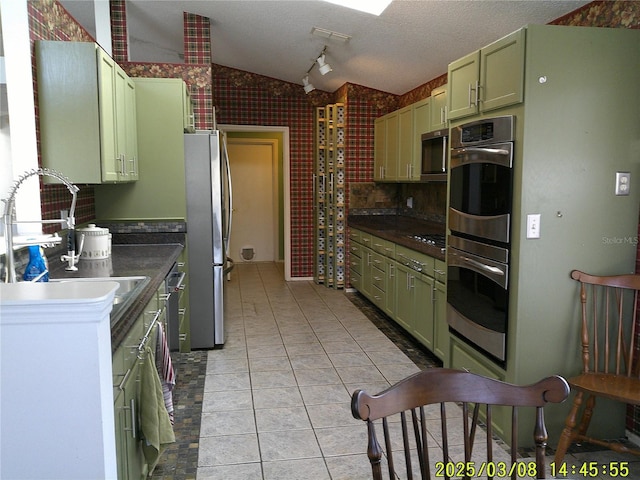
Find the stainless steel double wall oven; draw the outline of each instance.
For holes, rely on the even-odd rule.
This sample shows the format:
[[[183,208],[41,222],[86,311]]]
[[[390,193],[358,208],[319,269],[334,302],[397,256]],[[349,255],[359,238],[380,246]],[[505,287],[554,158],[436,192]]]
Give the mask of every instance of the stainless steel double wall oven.
[[[451,330],[459,337],[502,362],[506,361],[506,340],[508,320],[510,233],[512,206],[515,118],[511,116],[501,116],[467,123],[452,128],[450,140],[451,147],[449,187],[449,228],[451,232],[448,241],[447,320]]]

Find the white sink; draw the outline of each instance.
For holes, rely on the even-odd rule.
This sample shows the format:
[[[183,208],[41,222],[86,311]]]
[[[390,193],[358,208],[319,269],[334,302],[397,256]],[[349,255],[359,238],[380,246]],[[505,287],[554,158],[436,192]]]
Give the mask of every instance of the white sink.
[[[50,279],[50,282],[68,283],[69,282],[99,282],[112,281],[117,282],[119,286],[115,293],[113,304],[113,308],[110,316],[112,326],[117,322],[124,309],[144,288],[150,279],[148,276],[127,276],[123,277],[87,277]]]

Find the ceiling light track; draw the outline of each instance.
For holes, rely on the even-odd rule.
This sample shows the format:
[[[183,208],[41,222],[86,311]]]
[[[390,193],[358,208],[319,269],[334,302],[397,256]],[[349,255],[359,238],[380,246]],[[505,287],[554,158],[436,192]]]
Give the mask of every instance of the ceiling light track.
[[[327,48],[326,44],[322,51],[316,59],[309,68],[306,73],[302,80],[305,93],[309,93],[316,88],[310,83],[309,78],[309,74],[317,63],[319,72],[324,75],[332,71],[332,67],[325,61],[325,55]]]

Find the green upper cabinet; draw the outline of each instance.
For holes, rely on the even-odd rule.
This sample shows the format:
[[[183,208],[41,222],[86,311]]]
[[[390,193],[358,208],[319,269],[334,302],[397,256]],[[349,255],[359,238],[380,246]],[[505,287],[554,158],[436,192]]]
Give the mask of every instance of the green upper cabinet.
[[[416,146],[415,141],[416,131],[414,125],[415,114],[414,109],[416,104],[412,104],[383,116],[375,119],[374,124],[374,166],[373,179],[377,182],[407,182],[420,180],[420,165],[421,151],[415,152]],[[420,109],[420,115],[424,115],[424,109]]]
[[[417,162],[414,174],[414,180],[419,180],[420,178],[421,157],[422,149],[422,142],[421,138],[422,134],[427,133],[431,131],[431,110],[430,97],[417,102],[413,106],[413,149]]]
[[[134,164],[139,171],[139,181],[118,185],[100,185],[95,187],[95,205],[97,218],[104,220],[183,220],[186,216],[186,198],[184,166],[184,108],[187,101],[185,85],[183,79],[173,78],[133,78],[136,93],[137,147],[140,156]]]
[[[479,82],[480,51],[475,51],[449,64],[448,69],[448,79],[451,91],[449,98],[449,118],[453,119],[474,114],[478,111],[476,98],[478,90]]]
[[[382,181],[384,178],[384,165],[386,157],[385,153],[386,145],[386,117],[384,116],[375,119],[374,124],[374,181]]]
[[[448,92],[448,85],[444,85],[432,90],[430,99],[431,107],[430,106],[431,114],[431,120],[430,131],[447,128],[449,119],[447,102]]]
[[[524,93],[525,28],[512,33],[481,49],[463,57],[449,64],[448,71],[449,92],[448,111],[448,118],[452,120],[522,102]]]
[[[414,140],[413,117],[413,105],[402,108],[398,112],[398,144],[397,165],[396,176],[395,180],[402,181],[409,181],[413,179],[413,175],[416,169],[419,177],[419,169],[414,164]]]
[[[392,181],[397,179],[398,169],[399,135],[399,118],[398,111],[395,111],[385,116],[385,157],[383,173],[383,180],[388,181]]]
[[[58,170],[75,183],[95,184],[132,181],[137,179],[137,134],[135,116],[135,86],[119,65],[94,43],[79,42],[38,41],[35,48],[42,162],[44,167]],[[56,180],[45,177],[47,182]]]

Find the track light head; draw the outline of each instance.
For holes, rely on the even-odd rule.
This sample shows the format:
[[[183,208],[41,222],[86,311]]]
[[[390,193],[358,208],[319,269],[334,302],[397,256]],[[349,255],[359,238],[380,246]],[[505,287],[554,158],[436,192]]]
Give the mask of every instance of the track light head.
[[[309,76],[308,74],[302,79],[305,93],[308,94],[312,91],[316,89],[315,88],[309,81]]]
[[[325,56],[324,51],[317,59],[318,67],[321,74],[324,75],[332,71],[332,67],[327,63],[325,63]]]

